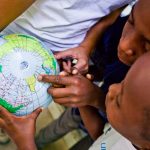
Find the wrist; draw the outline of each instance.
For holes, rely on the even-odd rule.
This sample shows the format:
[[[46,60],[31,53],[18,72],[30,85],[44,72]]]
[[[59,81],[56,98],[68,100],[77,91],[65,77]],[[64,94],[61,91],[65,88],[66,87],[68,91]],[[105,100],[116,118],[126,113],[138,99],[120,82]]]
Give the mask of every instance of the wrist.
[[[17,146],[18,150],[37,150],[34,140],[28,140],[20,142],[17,143],[15,142]]]
[[[18,149],[21,150],[37,150],[36,147],[34,139],[34,136],[26,136],[25,133],[23,137],[21,136],[17,136],[14,138],[13,139],[13,140],[17,146]]]
[[[93,99],[92,105],[90,106],[96,107],[94,108],[100,109],[105,112],[105,98],[106,96],[102,90],[97,86],[96,85],[95,92],[95,97]]]
[[[79,46],[81,47],[88,57],[89,56],[90,56],[93,51],[95,47],[95,45],[91,42],[82,42]]]

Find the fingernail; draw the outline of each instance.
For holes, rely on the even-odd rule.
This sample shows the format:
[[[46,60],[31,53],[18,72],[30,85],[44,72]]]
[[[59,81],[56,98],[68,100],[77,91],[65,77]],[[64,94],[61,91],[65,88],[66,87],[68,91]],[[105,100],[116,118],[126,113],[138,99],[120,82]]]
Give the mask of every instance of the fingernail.
[[[75,64],[77,64],[78,60],[77,59],[73,59],[72,63]]]
[[[90,78],[92,77],[91,74],[86,74],[87,77]]]
[[[79,70],[76,69],[72,70],[72,74],[74,74],[74,75],[78,73],[78,71]]]
[[[65,71],[63,71],[58,74],[62,76],[67,76],[69,74]]]
[[[42,77],[43,78],[40,74],[37,78],[38,81],[42,81]]]

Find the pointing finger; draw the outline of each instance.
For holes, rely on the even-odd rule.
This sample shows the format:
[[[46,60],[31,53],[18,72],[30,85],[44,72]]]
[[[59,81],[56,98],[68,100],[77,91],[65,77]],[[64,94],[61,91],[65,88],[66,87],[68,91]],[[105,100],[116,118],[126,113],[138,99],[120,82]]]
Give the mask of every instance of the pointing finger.
[[[29,116],[34,119],[38,119],[37,118],[42,111],[42,109],[40,108],[38,108],[32,112]]]
[[[73,80],[73,77],[69,76],[71,77],[67,76],[53,75],[39,75],[38,78],[39,81],[46,82],[54,84],[67,85],[68,85],[72,84]]]
[[[48,92],[54,99],[57,98],[70,97],[68,96],[72,94],[72,89],[65,87],[67,88],[50,88],[49,87]]]

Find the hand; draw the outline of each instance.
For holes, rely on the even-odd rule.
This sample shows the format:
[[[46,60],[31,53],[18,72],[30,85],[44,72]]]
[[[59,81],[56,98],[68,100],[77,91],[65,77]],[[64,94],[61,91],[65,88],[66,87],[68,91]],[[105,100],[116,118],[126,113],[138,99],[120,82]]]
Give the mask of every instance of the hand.
[[[44,75],[40,75],[38,78],[39,81],[45,82],[49,82],[53,84],[57,84],[64,85],[64,87],[62,88],[57,88],[51,87],[48,89],[48,93],[52,96],[55,102],[65,106],[77,107],[81,106],[90,105],[99,108],[101,95],[100,88],[92,83],[90,80],[85,77],[81,75],[67,76],[56,76]]]
[[[24,145],[31,143],[33,144],[34,142],[35,124],[36,119],[40,113],[41,111],[41,109],[37,109],[31,114],[26,116],[20,117],[18,117],[10,113],[4,108],[1,105],[0,108],[0,128],[4,129],[7,133],[13,140],[17,145],[19,149],[23,149],[20,147],[24,147]],[[31,145],[30,146],[31,148]]]
[[[73,67],[77,69],[81,74],[85,74],[88,70],[88,66],[89,56],[88,52],[87,52],[85,47],[81,46],[77,46],[79,47],[72,48],[65,51],[56,53],[55,55],[56,59],[60,59],[70,57],[74,59],[77,59],[77,65],[76,63]],[[77,71],[72,70],[72,74],[76,74]],[[66,65],[67,64],[63,64],[64,68],[65,71]],[[70,62],[69,61],[67,65],[69,64],[70,66]],[[68,73],[68,68],[67,71]]]

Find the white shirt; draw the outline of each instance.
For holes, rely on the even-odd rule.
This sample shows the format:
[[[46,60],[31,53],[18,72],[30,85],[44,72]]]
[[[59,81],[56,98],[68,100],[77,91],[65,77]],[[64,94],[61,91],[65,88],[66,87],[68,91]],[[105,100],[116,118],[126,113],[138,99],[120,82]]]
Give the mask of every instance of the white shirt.
[[[105,125],[105,126],[103,135],[98,138],[93,144],[90,148],[89,150],[136,150],[130,141],[121,135],[108,124]]]
[[[1,34],[21,33],[28,34],[36,37],[45,42],[45,44],[49,46],[53,51],[60,51],[77,46],[82,42],[89,28],[104,16],[108,15],[112,11],[132,1],[133,0],[37,0],[26,12],[19,17],[4,30]]]

